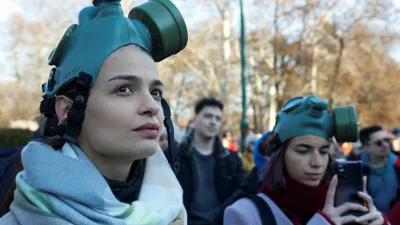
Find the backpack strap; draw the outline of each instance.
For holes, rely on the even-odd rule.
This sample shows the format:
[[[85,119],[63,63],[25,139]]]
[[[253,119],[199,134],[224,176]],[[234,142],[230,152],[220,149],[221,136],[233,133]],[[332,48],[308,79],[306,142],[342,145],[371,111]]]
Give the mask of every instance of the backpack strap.
[[[247,195],[249,196],[244,196],[250,199],[256,206],[263,225],[277,225],[276,221],[271,209],[267,203],[261,197],[257,195]]]
[[[247,198],[252,201],[255,205],[256,207],[262,223],[264,225],[277,225],[275,217],[273,214],[271,209],[267,202],[262,198],[255,193],[257,192],[250,192],[242,187],[242,188],[236,191],[231,197],[226,200],[218,213],[214,219],[214,225],[218,225],[223,224],[224,212],[226,208],[227,207],[232,204],[238,200],[242,198]]]

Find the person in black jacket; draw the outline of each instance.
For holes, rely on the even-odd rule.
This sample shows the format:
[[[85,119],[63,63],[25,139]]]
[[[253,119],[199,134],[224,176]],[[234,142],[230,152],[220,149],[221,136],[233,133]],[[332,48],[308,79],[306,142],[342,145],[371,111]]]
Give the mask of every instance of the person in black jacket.
[[[8,147],[0,149],[0,217],[6,214],[9,210],[10,205],[13,200],[13,193],[16,187],[15,178],[18,173],[23,170],[21,159],[21,152],[24,146]],[[37,121],[39,124],[39,129],[33,133],[31,141],[43,142],[47,140],[46,138],[42,136],[42,128],[43,124],[41,121],[41,117],[37,117]]]
[[[188,225],[204,225],[213,224],[213,220],[225,200],[231,196],[241,185],[244,179],[244,173],[241,161],[237,154],[230,151],[224,148],[219,136],[223,106],[221,102],[212,98],[206,98],[201,100],[196,104],[195,109],[196,116],[193,122],[193,128],[189,131],[179,147],[180,168],[177,177],[184,191],[184,204],[188,213]]]

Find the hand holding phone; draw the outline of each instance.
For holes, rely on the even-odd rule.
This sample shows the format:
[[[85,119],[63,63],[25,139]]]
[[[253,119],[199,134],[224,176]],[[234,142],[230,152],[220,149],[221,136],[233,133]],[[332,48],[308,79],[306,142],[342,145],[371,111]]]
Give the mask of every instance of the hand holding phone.
[[[359,192],[358,195],[361,198],[365,201],[368,207],[369,211],[368,213],[356,219],[357,224],[374,224],[381,225],[385,224],[385,221],[381,212],[378,211],[374,205],[371,196],[370,196],[364,192]],[[366,186],[367,180],[367,179],[365,176],[363,180],[364,182],[364,186]]]
[[[357,192],[364,192],[363,181],[363,165],[361,161],[336,161],[334,169],[336,176],[337,174],[338,181],[335,194],[334,202],[334,206],[338,207],[346,203],[353,203],[361,205],[365,205],[363,199],[358,196]],[[347,211],[342,215],[353,215],[357,217],[362,216],[364,213],[360,211]]]
[[[329,187],[326,198],[325,205],[323,209],[323,212],[337,225],[350,224],[348,223],[355,222],[357,218],[357,216],[351,214],[347,215],[342,215],[345,213],[352,211],[368,212],[368,208],[360,204],[349,202],[347,202],[337,207],[335,207],[335,196],[336,190],[338,183],[338,177],[339,176],[335,175],[332,180]]]
[[[371,197],[365,193],[367,181],[367,178],[363,176],[362,168],[363,168],[362,162],[346,161],[341,161],[336,164],[334,169],[336,173],[331,182],[327,194],[325,204],[323,211],[336,225],[349,224],[361,224],[365,223],[372,224],[376,224],[380,225],[385,223],[382,214],[378,211],[374,205]],[[364,202],[367,207],[363,206]]]

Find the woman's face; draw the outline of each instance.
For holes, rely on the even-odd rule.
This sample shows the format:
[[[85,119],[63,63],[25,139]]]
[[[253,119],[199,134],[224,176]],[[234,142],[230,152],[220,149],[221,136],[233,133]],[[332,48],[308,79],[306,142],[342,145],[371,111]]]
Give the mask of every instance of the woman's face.
[[[90,92],[89,98],[85,114],[85,118],[80,136],[79,135],[78,144],[88,146],[95,152],[104,156],[114,158],[122,158],[128,160],[134,160],[148,157],[154,154],[158,146],[158,138],[164,117],[161,105],[161,100],[163,88],[157,69],[156,64],[150,56],[138,47],[133,45],[128,45],[117,50],[106,59],[100,71],[96,81]]]
[[[291,178],[303,184],[310,186],[318,186],[323,178],[329,163],[329,153],[330,145],[327,140],[317,136],[309,135],[305,135],[292,138],[289,143],[285,153],[285,167],[288,174]]]

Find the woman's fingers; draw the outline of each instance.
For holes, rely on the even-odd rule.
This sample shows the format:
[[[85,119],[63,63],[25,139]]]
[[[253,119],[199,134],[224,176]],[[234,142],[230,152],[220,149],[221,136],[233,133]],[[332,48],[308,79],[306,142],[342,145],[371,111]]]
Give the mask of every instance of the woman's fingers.
[[[346,215],[348,216],[341,217],[340,220],[340,224],[346,224],[352,222],[354,222],[357,218],[356,216],[350,215]]]
[[[336,208],[339,215],[340,215],[346,212],[351,211],[355,211],[368,212],[368,208],[359,204],[353,203],[348,202]]]
[[[366,214],[362,216],[357,218],[356,221],[356,222],[360,223],[364,223],[369,221],[373,221],[376,220],[379,215],[376,214],[378,213],[370,213]]]
[[[376,220],[369,224],[370,225],[380,225],[384,224],[385,221],[384,220],[382,216],[380,216],[380,218]]]
[[[359,192],[357,193],[360,198],[361,198],[366,202],[370,212],[375,211],[375,206],[374,206],[372,198],[368,194],[361,192]]]
[[[337,184],[338,182],[337,175],[335,175],[332,179],[330,183],[329,188],[327,192],[325,203],[325,205],[335,206],[334,205],[334,200],[336,189]]]

